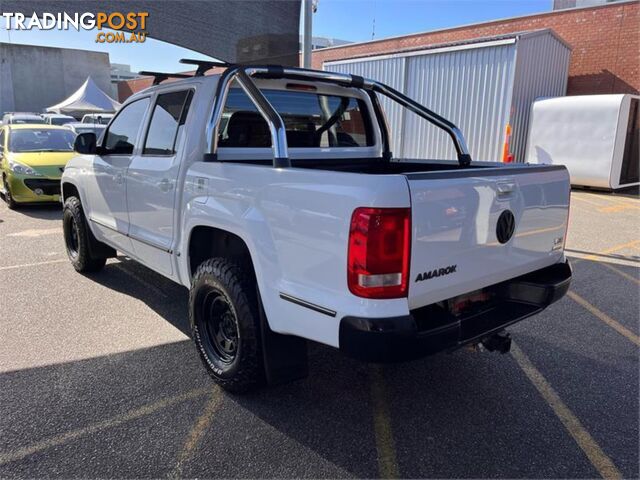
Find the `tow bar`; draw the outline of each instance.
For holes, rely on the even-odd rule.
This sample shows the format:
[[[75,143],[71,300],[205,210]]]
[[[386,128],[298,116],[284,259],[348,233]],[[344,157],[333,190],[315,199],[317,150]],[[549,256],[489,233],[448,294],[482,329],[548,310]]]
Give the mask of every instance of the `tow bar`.
[[[509,333],[503,330],[484,338],[477,344],[476,343],[476,348],[481,351],[486,350],[491,352],[496,351],[502,354],[505,354],[509,352],[511,347],[511,338]]]

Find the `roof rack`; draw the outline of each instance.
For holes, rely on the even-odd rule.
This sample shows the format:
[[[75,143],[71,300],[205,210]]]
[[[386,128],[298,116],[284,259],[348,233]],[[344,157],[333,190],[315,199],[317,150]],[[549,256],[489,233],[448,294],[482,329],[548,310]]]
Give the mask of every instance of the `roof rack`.
[[[195,65],[198,67],[194,75],[195,76],[203,76],[205,72],[215,67],[228,67],[232,65],[228,63],[221,61],[213,61],[190,59],[180,59],[179,62],[183,64]]]
[[[175,73],[168,73],[148,71],[140,71],[139,74],[146,76],[153,76],[154,78],[153,85],[158,85],[163,81],[169,78],[191,78],[191,75],[187,74]]]

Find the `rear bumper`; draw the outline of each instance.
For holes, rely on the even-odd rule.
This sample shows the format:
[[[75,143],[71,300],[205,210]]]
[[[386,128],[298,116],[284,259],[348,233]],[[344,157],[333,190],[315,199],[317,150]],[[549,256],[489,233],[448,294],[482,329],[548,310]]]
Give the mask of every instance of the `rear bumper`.
[[[455,316],[437,305],[430,305],[413,311],[407,316],[384,318],[343,317],[340,324],[340,350],[348,355],[362,360],[376,362],[388,362],[410,360],[477,341],[510,325],[537,313],[564,296],[569,288],[572,274],[568,261],[550,266],[490,287],[495,296],[491,306],[478,312],[459,316]]]

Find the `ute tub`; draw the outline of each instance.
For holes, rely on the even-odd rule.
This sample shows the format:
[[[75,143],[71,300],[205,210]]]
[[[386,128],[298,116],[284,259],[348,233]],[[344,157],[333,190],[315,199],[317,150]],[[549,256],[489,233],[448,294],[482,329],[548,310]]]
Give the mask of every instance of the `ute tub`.
[[[568,291],[572,274],[570,266],[568,260],[483,289],[494,295],[490,305],[473,312],[454,315],[437,304],[430,305],[411,311],[410,315],[388,318],[343,317],[340,326],[340,350],[352,357],[371,362],[389,362],[410,360],[478,341],[510,325],[537,313],[558,300]]]

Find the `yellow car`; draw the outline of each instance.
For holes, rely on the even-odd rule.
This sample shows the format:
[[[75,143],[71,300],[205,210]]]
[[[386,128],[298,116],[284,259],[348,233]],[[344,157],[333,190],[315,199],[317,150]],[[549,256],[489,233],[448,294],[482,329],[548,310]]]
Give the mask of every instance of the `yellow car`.
[[[77,154],[73,150],[75,135],[71,130],[63,127],[43,124],[13,124],[0,127],[0,171],[1,177],[0,190],[10,209],[24,203],[47,202],[58,202],[60,195],[60,179],[65,166],[69,160]]]

